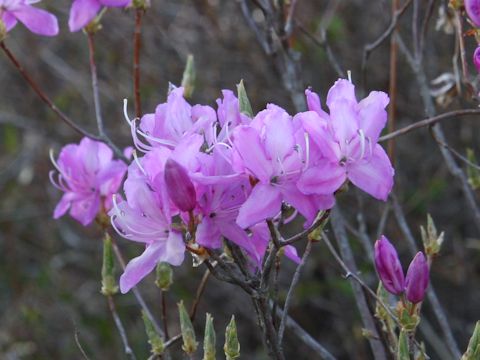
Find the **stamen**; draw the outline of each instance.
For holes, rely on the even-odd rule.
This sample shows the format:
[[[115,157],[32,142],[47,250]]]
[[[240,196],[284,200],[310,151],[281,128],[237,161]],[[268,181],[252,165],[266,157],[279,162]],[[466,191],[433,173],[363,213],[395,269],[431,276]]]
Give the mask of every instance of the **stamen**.
[[[351,84],[352,82],[352,77],[351,70],[347,70],[347,74],[348,80]]]
[[[134,149],[132,153],[132,154],[134,158],[134,160],[137,165],[144,175],[145,176],[147,176],[147,174],[145,170],[141,164],[138,158],[137,153]]]
[[[127,122],[131,127],[132,124],[132,120],[129,118],[128,113],[128,100],[125,98],[123,101],[123,107],[124,117]]]

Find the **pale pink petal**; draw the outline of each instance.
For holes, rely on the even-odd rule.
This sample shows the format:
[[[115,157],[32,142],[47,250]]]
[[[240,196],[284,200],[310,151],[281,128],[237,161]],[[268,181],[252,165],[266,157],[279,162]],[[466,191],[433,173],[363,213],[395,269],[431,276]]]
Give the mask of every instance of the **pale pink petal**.
[[[53,218],[57,219],[64,215],[69,209],[71,204],[71,193],[65,193],[55,208]]]
[[[300,265],[301,259],[298,255],[297,250],[296,248],[290,245],[286,246],[285,245],[284,252],[285,256],[286,256],[291,260]]]
[[[386,201],[393,186],[393,182],[394,170],[387,155],[381,146],[377,144],[374,149],[371,157],[361,160],[360,160],[348,165],[347,174],[352,183],[369,194],[378,199]]]
[[[306,97],[308,110],[316,113],[321,117],[325,119],[328,119],[328,114],[322,109],[321,104],[320,98],[318,94],[308,89],[305,90],[305,95]]]
[[[165,250],[166,244],[163,242],[153,242],[152,244],[148,245],[143,253],[129,262],[120,278],[120,289],[123,294],[127,293],[131,288],[135,286],[146,276],[153,271],[159,261],[162,254]]]
[[[5,24],[6,30],[7,32],[14,28],[17,23],[17,20],[13,13],[9,11],[5,11],[2,16],[1,21]]]
[[[196,239],[197,243],[203,246],[208,248],[215,249],[222,247],[221,235],[220,231],[216,223],[208,216],[205,216],[197,227],[196,234]]]
[[[93,20],[101,8],[101,3],[97,0],[74,0],[70,11],[69,24],[69,28],[71,32],[75,32],[80,30]]]
[[[109,7],[124,7],[130,4],[131,0],[99,0],[102,5]]]
[[[71,206],[70,215],[75,219],[85,226],[89,225],[95,218],[98,213],[100,209],[100,197],[96,194],[92,194],[92,196],[86,197],[72,202]]]
[[[244,230],[234,223],[230,223],[228,224],[223,224],[220,230],[223,236],[245,250],[246,250],[249,255],[254,258],[258,259],[259,256],[252,242]]]
[[[318,194],[327,195],[332,194],[339,189],[346,179],[346,169],[337,162],[332,162],[326,159],[322,159],[314,166],[306,170],[302,175],[297,184],[299,190],[306,194]]]
[[[247,228],[261,221],[274,217],[280,211],[281,203],[281,197],[280,190],[272,185],[259,183],[253,188],[252,192],[244,204],[240,208],[237,220],[238,225],[243,228]]]
[[[345,79],[338,79],[335,83],[330,89],[328,93],[326,102],[328,107],[331,109],[331,105],[335,102],[345,100],[355,103],[358,103],[355,94],[355,89],[352,83]]]
[[[283,109],[279,108],[271,111],[269,109],[270,114],[266,120],[265,118],[265,125],[264,129],[265,135],[265,149],[271,160],[275,162],[282,160],[289,154],[293,152],[295,143],[292,119]]]
[[[315,202],[315,198],[310,195],[306,195],[301,192],[292,184],[287,185],[282,187],[282,193],[284,201],[285,201],[294,207],[300,214],[304,216],[306,220],[305,227],[308,227],[312,223],[316,216],[319,210],[324,210],[324,207],[319,208],[318,205],[323,205]]]
[[[363,130],[366,136],[370,138],[369,141],[376,143],[382,130],[385,126],[387,121],[387,113],[385,109],[389,102],[389,97],[385,92],[375,91],[370,93],[368,97],[362,100],[359,104],[359,128]]]
[[[17,19],[25,25],[28,29],[34,33],[45,36],[54,36],[58,34],[59,30],[57,18],[52,14],[44,10],[36,8],[32,6],[27,5],[23,5],[14,9],[13,13]]]
[[[353,137],[357,134],[358,126],[358,113],[356,108],[356,104],[348,100],[339,100],[330,104],[330,121],[329,125],[331,126],[335,139],[339,142],[341,146],[350,142]]]
[[[175,266],[179,266],[183,262],[185,253],[185,244],[181,233],[176,231],[170,231],[168,238],[167,238],[165,250],[160,257],[160,261],[167,262]]]
[[[247,126],[240,126],[235,129],[233,136],[234,150],[234,168],[240,172],[245,169],[262,182],[268,183],[272,174],[272,164],[267,158],[259,136],[257,130]]]

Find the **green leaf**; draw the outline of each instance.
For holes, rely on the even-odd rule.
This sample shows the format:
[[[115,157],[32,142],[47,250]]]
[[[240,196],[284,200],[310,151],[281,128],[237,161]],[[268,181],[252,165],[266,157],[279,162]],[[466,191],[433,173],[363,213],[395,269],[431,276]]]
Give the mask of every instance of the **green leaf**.
[[[204,355],[203,360],[216,360],[216,336],[215,331],[213,325],[213,317],[208,312],[206,315],[205,331],[204,340]]]
[[[233,360],[240,357],[240,344],[238,340],[237,330],[235,321],[235,317],[233,315],[226,329],[225,338],[224,351],[227,360]]]
[[[251,118],[253,117],[253,112],[244,84],[243,80],[241,80],[239,84],[237,86],[237,94],[239,102],[240,112],[246,115]]]

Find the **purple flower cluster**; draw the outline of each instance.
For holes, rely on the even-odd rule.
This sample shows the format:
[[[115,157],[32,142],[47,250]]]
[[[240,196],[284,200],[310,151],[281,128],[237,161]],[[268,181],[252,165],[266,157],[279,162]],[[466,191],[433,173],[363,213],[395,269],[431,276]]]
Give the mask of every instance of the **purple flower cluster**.
[[[234,243],[247,254],[253,268],[260,265],[270,239],[267,220],[279,221],[284,206],[290,206],[305,219],[305,228],[312,224],[319,211],[332,208],[335,202],[335,192],[348,180],[376,198],[385,200],[392,188],[394,171],[385,152],[376,142],[386,122],[387,95],[382,92],[374,92],[358,103],[353,86],[348,80],[338,80],[327,95],[328,113],[322,110],[318,95],[307,89],[306,93],[309,110],[292,116],[279,106],[270,104],[252,119],[240,111],[239,100],[230,90],[223,90],[223,98],[217,100],[217,109],[202,105],[190,105],[183,96],[183,88],[173,88],[166,102],[158,105],[154,113],[144,115],[141,119],[130,120],[124,111],[131,128],[134,144],[145,155],[138,157],[135,153],[124,185],[125,197],[113,196],[113,207],[106,203],[114,227],[124,238],[144,244],[146,251],[128,264],[120,280],[121,291],[126,292],[152,271],[160,260],[177,266],[183,262],[185,250],[198,248],[217,249],[222,247],[224,240]],[[71,214],[84,224],[90,223],[98,210],[99,199],[116,193],[124,168],[111,159],[111,152],[97,160],[104,145],[96,144],[98,151],[91,150],[93,145],[83,140],[80,146],[70,144],[61,152],[57,167],[62,175],[57,185],[66,192],[55,212],[56,217],[64,213],[71,206]],[[299,259],[294,247],[286,246],[284,254],[298,263]],[[111,183],[105,186],[104,172]],[[188,240],[182,236],[185,231],[189,233]],[[296,216],[281,220],[286,223]]]
[[[423,301],[429,281],[429,268],[423,252],[418,252],[410,264],[405,278],[398,255],[395,249],[384,235],[375,243],[375,265],[380,279],[386,290],[395,295],[400,295],[405,293],[406,297],[411,303],[415,304]]]
[[[127,239],[146,244],[145,252],[130,262],[120,280],[121,292],[126,292],[151,271],[160,260],[176,265],[182,263],[186,246],[179,231],[181,227],[172,220],[180,218],[196,244],[211,249],[222,248],[224,238],[239,246],[247,253],[254,267],[260,264],[270,237],[266,220],[277,220],[281,214],[282,204],[290,205],[306,219],[305,227],[311,225],[319,211],[331,208],[336,200],[334,194],[348,178],[357,186],[379,199],[386,199],[393,185],[393,169],[384,151],[377,143],[379,134],[386,122],[385,107],[388,103],[388,95],[376,91],[360,102],[356,101],[353,84],[345,80],[339,80],[331,89],[327,98],[330,114],[321,110],[319,96],[308,90],[306,94],[310,111],[291,116],[279,106],[270,104],[251,119],[240,111],[239,101],[231,91],[225,90],[216,110],[209,106],[191,105],[184,99],[182,87],[171,90],[166,103],[158,105],[154,113],[143,116],[139,123],[129,120],[135,145],[145,156],[137,158],[130,166],[124,188],[126,200],[117,198],[111,213],[113,226]],[[295,261],[299,260],[294,247],[287,247],[285,254]]]

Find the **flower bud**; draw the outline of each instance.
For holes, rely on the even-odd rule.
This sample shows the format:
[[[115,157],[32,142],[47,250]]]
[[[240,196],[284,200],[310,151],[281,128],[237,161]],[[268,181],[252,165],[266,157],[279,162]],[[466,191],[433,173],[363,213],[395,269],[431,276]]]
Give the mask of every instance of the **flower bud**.
[[[410,264],[407,272],[405,284],[406,284],[406,297],[410,302],[415,304],[420,302],[423,300],[429,281],[429,269],[424,255],[422,252],[418,252]]]
[[[195,332],[192,323],[183,303],[182,300],[178,305],[180,321],[182,338],[183,340],[183,344],[182,348],[184,352],[190,355],[195,353],[199,344],[196,341]]]
[[[385,236],[382,236],[375,244],[375,264],[378,275],[386,290],[393,294],[398,295],[404,292],[405,286],[405,281],[402,267],[395,249]]]
[[[480,72],[480,46],[477,46],[476,50],[474,51],[473,58],[473,62],[478,72]]]
[[[144,323],[146,332],[148,339],[148,341],[151,347],[151,351],[153,355],[162,355],[164,351],[165,348],[163,339],[159,336],[154,327],[153,324],[144,311],[142,311],[142,316]]]
[[[205,333],[204,338],[204,353],[203,360],[216,360],[216,336],[215,331],[213,325],[213,318],[208,312],[206,315]]]
[[[168,291],[173,282],[173,272],[170,264],[165,262],[160,262],[157,264],[156,271],[156,277],[155,284],[163,291]]]
[[[103,253],[102,276],[102,284],[101,293],[106,296],[115,295],[118,291],[118,287],[115,280],[114,273],[115,268],[114,261],[112,243],[111,237],[106,232],[103,244]]]
[[[240,344],[238,340],[237,331],[235,320],[235,316],[232,316],[231,320],[226,329],[225,338],[224,351],[227,360],[233,360],[240,357]]]
[[[464,3],[465,9],[467,13],[468,16],[474,24],[478,27],[480,27],[480,0],[465,0]]]
[[[473,334],[469,341],[468,347],[466,351],[462,357],[461,360],[472,360],[479,359],[480,357],[480,321],[477,321]]]
[[[181,86],[184,88],[184,97],[189,99],[192,95],[195,87],[196,75],[195,67],[194,58],[192,54],[188,54],[187,61],[183,74]]]
[[[239,103],[240,111],[243,114],[251,118],[253,117],[253,112],[244,84],[243,80],[241,80],[239,84],[237,86],[237,95]]]
[[[182,211],[191,211],[195,208],[196,202],[196,194],[194,186],[189,177],[185,168],[173,159],[169,158],[166,163],[164,176],[168,194],[175,205]]]

